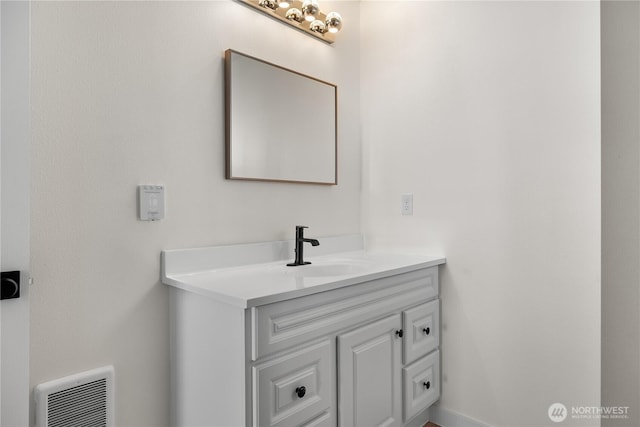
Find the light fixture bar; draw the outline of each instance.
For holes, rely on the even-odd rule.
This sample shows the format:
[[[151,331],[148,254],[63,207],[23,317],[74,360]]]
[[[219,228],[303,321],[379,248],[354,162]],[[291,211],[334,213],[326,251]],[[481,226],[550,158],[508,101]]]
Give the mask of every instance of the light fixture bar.
[[[287,19],[287,11],[291,11],[295,9],[302,12],[303,1],[297,0],[288,0],[289,8],[277,7],[279,0],[272,0],[266,3],[276,7],[267,7],[264,0],[238,0],[267,15],[277,19],[289,25],[328,43],[334,43],[335,39],[335,33],[329,31],[319,32],[312,30],[312,23],[316,20],[320,21],[324,23],[327,19],[327,14],[319,10],[313,22],[309,22],[303,18],[299,22],[293,19]]]

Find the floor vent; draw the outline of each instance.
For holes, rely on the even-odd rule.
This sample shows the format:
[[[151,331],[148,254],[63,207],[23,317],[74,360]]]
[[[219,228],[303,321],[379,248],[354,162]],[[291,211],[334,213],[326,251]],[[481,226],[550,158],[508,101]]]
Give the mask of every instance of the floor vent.
[[[109,366],[73,375],[38,385],[34,390],[34,395],[37,427],[114,427],[114,371],[112,366]]]

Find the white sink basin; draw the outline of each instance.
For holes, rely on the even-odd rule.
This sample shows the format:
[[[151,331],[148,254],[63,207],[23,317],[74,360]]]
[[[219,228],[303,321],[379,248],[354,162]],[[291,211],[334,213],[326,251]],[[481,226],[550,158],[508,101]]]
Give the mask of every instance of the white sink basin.
[[[368,263],[348,262],[340,263],[314,263],[302,266],[288,267],[287,274],[291,274],[298,277],[317,277],[338,276],[353,275],[363,273],[370,267]]]

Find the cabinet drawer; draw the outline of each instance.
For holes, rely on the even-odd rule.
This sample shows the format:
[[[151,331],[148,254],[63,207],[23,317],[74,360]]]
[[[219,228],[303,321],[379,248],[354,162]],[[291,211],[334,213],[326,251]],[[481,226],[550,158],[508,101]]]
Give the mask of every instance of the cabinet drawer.
[[[417,303],[435,298],[438,293],[438,266],[352,285],[311,295],[252,308],[249,332],[251,336],[251,359],[255,361],[260,358],[338,331],[347,325],[352,325],[391,313]]]
[[[438,400],[440,395],[440,359],[439,350],[437,350],[403,369],[404,401],[404,422],[406,422]]]
[[[408,364],[427,354],[436,349],[439,345],[439,300],[436,300],[414,307],[403,312],[403,328],[406,334],[404,341],[403,363]]]
[[[276,359],[255,365],[252,370],[254,388],[253,389],[254,416],[253,425],[257,427],[274,426],[286,427],[297,426],[316,426],[335,425],[336,421],[335,406],[336,395],[335,340],[326,340],[319,343],[287,354]]]

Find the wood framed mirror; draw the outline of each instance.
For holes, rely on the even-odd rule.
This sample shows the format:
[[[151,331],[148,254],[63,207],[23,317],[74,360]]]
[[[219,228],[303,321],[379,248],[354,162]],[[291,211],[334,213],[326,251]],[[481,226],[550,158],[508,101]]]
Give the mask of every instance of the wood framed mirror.
[[[337,85],[324,81],[230,49],[225,51],[226,153],[226,179],[292,182],[331,185],[337,185]]]

